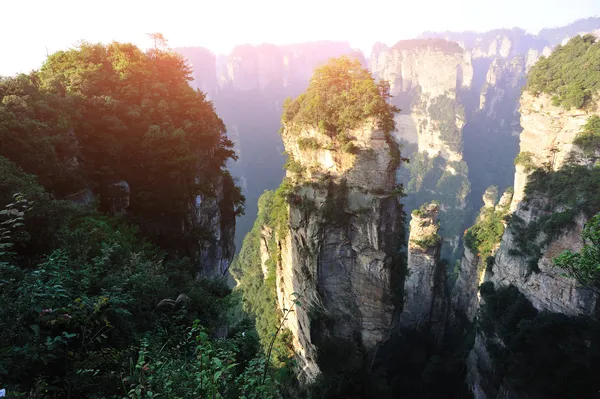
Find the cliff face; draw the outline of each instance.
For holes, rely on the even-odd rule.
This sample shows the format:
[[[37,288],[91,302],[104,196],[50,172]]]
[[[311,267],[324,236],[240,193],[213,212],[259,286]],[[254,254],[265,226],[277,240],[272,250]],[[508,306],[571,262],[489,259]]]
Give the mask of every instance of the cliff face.
[[[391,48],[378,44],[374,48],[369,65],[375,77],[390,81],[392,101],[404,111],[397,116],[398,138],[406,150],[404,154],[412,161],[400,171],[399,179],[407,188],[408,197],[406,203],[408,209],[415,209],[425,202],[435,199],[442,203],[440,218],[443,228],[440,234],[446,242],[443,248],[446,253],[443,257],[450,257],[457,246],[464,213],[465,201],[469,188],[466,163],[462,162],[464,108],[457,99],[457,94],[471,86],[473,71],[470,56],[455,43],[438,39],[401,41]]]
[[[400,327],[405,327],[431,333],[439,343],[443,340],[448,313],[448,296],[446,292],[446,271],[440,263],[440,252],[441,240],[438,234],[439,226],[437,219],[439,208],[438,204],[428,204],[417,210],[413,211],[410,226],[410,233],[408,245],[408,253],[407,274],[404,285],[404,296],[403,307],[399,322]]]
[[[351,49],[347,42],[331,42],[323,41],[281,46],[266,44],[256,46],[246,45],[237,47],[228,55],[221,60],[218,66],[217,77],[221,89],[227,89],[241,91],[258,90],[262,91],[277,88],[293,88],[299,85],[305,86],[313,72],[314,68],[328,59],[350,53]],[[292,96],[298,93],[291,93]]]
[[[581,158],[581,151],[573,143],[574,138],[581,130],[590,116],[588,112],[575,108],[568,110],[553,105],[550,96],[543,94],[537,97],[525,92],[521,99],[521,123],[523,130],[520,136],[520,147],[521,161],[517,163],[514,183],[515,193],[511,206],[511,211],[516,211],[518,205],[523,199],[528,176],[532,170],[543,166],[553,171],[557,171],[566,164],[570,157]]]
[[[389,140],[369,121],[361,127],[349,133],[359,150],[352,154],[333,149],[330,138],[311,129],[304,129],[299,132],[284,132],[283,138],[288,154],[306,170],[301,176],[288,171],[288,177],[295,188],[290,195],[285,229],[278,231],[275,240],[276,249],[268,248],[268,254],[278,253],[276,269],[277,301],[280,309],[290,309],[292,293],[300,293],[302,305],[289,315],[286,326],[292,333],[292,342],[305,378],[312,379],[320,372],[319,357],[331,358],[330,348],[337,347],[347,358],[335,366],[357,368],[373,355],[377,345],[386,339],[391,328],[393,307],[391,293],[391,284],[393,261],[401,241],[402,226],[400,205],[393,191],[396,187],[394,178],[396,161],[391,154]],[[311,148],[306,148],[298,143],[310,138],[319,142]]]
[[[247,202],[245,214],[239,217],[236,230],[236,246],[241,247],[243,237],[249,232],[256,218],[258,197],[267,189],[276,189],[283,176],[282,166],[285,160],[281,153],[284,149],[279,132],[283,100],[288,97],[295,97],[305,90],[315,68],[331,58],[354,53],[347,42],[320,41],[279,46],[265,44],[257,46],[246,45],[237,47],[229,54],[216,56],[203,48],[184,48],[176,50],[188,59],[194,69],[194,86],[206,91],[213,102],[218,113],[227,126],[229,137],[234,141],[238,160],[230,165],[231,173],[237,177],[243,187]]]
[[[577,109],[567,110],[553,106],[550,98],[543,94],[536,97],[525,91],[521,99],[521,123],[524,129],[520,137],[520,155],[514,179],[515,191],[510,207],[511,219],[503,235],[492,266],[485,275],[485,281],[493,283],[496,290],[513,285],[532,305],[535,309],[569,316],[594,314],[598,296],[590,289],[582,287],[573,279],[566,276],[564,271],[553,264],[553,259],[566,250],[579,251],[583,245],[581,234],[587,216],[562,205],[557,207],[550,194],[539,193],[525,194],[525,188],[533,169],[544,168],[549,176],[559,171],[566,165],[585,163],[580,151],[572,142],[591,114]],[[515,390],[499,371],[489,349],[490,342],[505,345],[500,338],[479,331],[468,359],[468,383],[476,398],[525,397],[519,390]],[[566,211],[573,213],[573,221],[554,235],[539,227],[554,214]],[[463,262],[465,273],[473,272],[474,267],[469,268],[468,251]],[[534,232],[526,242],[524,247],[523,235],[526,230]],[[471,296],[468,288],[462,287],[462,298]],[[462,305],[467,309],[471,309],[472,305]],[[572,181],[573,187],[581,182]]]
[[[472,80],[470,86],[464,88],[458,94],[458,102],[465,107],[465,124],[463,129],[464,145],[463,155],[471,171],[469,178],[471,185],[471,195],[467,200],[478,209],[480,205],[480,196],[487,187],[495,184],[502,191],[513,184],[514,168],[512,162],[518,151],[519,135],[522,129],[520,124],[519,103],[522,88],[526,80],[526,73],[541,56],[548,56],[556,45],[563,44],[571,37],[600,29],[600,18],[588,18],[560,28],[543,29],[538,35],[531,35],[520,29],[500,29],[482,33],[470,32],[424,32],[421,38],[436,38],[456,42],[464,49],[464,57],[471,60],[472,68]]]
[[[457,90],[470,86],[473,72],[470,58],[454,43],[441,40],[409,40],[400,42],[391,48],[381,45],[375,47],[371,56],[370,67],[376,77],[390,82],[391,95],[398,97],[395,101],[405,112],[399,116],[399,137],[410,142],[417,143],[419,152],[427,152],[431,157],[441,154],[447,160],[460,161],[462,157],[460,142],[460,131],[464,123],[457,109],[456,98]],[[448,110],[448,115],[443,113]]]
[[[191,207],[191,227],[205,231],[209,236],[200,241],[194,251],[196,254],[195,258],[200,267],[199,275],[211,278],[225,277],[235,254],[235,243],[234,243],[236,224],[233,206],[227,192],[225,178],[220,177],[216,183],[214,195],[210,197],[197,196],[195,202]]]

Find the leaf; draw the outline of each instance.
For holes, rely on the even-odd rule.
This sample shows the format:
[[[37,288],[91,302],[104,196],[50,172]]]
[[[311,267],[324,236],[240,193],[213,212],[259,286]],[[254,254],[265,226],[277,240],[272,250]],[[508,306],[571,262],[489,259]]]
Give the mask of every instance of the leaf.
[[[40,328],[39,325],[35,324],[31,324],[33,325],[29,325],[29,326],[34,332],[36,336],[39,336],[40,332]]]

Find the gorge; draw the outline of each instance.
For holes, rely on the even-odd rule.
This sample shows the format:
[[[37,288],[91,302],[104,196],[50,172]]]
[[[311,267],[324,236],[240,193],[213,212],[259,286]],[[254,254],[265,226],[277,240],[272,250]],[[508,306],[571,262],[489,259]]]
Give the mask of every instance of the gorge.
[[[600,269],[600,18],[589,18],[533,35],[517,28],[484,32],[429,32],[390,46],[377,42],[368,56],[345,42],[321,41],[287,45],[237,46],[229,55],[216,55],[200,46],[170,49],[155,36],[154,47],[144,51],[129,43],[84,44],[49,55],[39,70],[0,79],[0,393],[31,398],[397,398],[594,398],[600,391],[600,324],[598,320]]]

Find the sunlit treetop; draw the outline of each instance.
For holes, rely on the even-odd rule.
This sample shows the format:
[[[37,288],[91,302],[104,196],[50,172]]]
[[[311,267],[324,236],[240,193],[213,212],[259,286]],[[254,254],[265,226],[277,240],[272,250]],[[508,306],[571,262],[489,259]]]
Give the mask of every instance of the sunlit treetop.
[[[600,90],[600,42],[592,33],[587,35],[574,37],[564,46],[557,46],[549,57],[543,57],[533,66],[528,75],[528,79],[525,89],[535,95],[542,93],[552,96],[554,104],[568,109],[573,108],[586,108],[596,99]]]
[[[367,68],[362,67],[358,60],[344,56],[330,60],[326,65],[316,69],[306,91],[295,99],[286,98],[282,120],[283,124],[290,129],[296,126],[311,126],[318,127],[320,131],[333,137],[355,128],[369,118],[374,118],[385,133],[390,133],[395,130],[394,114],[401,110],[386,102],[390,97],[388,83],[384,81],[376,82]]]

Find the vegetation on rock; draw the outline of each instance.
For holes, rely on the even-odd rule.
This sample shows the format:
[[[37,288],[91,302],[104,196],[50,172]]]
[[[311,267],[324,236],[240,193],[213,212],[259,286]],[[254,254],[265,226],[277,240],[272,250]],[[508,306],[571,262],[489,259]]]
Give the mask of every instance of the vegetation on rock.
[[[484,302],[480,312],[479,325],[487,338],[485,344],[494,364],[494,371],[505,377],[511,389],[535,398],[578,396],[576,397],[594,397],[600,388],[600,382],[595,376],[595,371],[600,365],[600,326],[596,320],[588,317],[570,317],[562,314],[537,311],[522,293],[514,286],[495,288],[491,282],[486,282],[479,288]]]
[[[473,226],[466,230],[464,238],[465,246],[469,248],[474,254],[480,257],[480,265],[492,255],[495,249],[500,242],[508,219],[510,201],[502,207],[488,207],[484,206],[481,210],[476,222]],[[489,199],[491,203],[496,203],[497,195],[497,188],[493,186],[487,189],[485,195]]]
[[[358,127],[361,123],[370,118],[374,118],[385,133],[391,133],[395,128],[393,116],[400,110],[386,102],[389,97],[389,85],[385,82],[376,83],[369,71],[362,67],[359,61],[345,56],[330,60],[328,64],[316,69],[305,92],[293,100],[289,98],[285,100],[282,121],[287,126],[298,125],[309,126],[319,128],[321,132],[333,137]]]
[[[580,147],[588,158],[591,158],[590,163],[596,162],[600,148],[600,116],[596,115],[592,115],[587,121],[582,130],[576,137],[573,143]]]
[[[549,57],[543,57],[531,68],[525,89],[536,95],[543,93],[552,96],[554,105],[563,107],[567,109],[576,108],[584,108],[591,104],[597,97],[600,83],[600,41],[592,34],[587,34],[583,36],[576,36],[563,46],[557,46]]]
[[[223,281],[197,278],[202,265],[187,256],[186,245],[203,239],[207,232],[188,224],[196,197],[212,198],[222,189],[225,199],[219,203],[222,224],[232,223],[244,200],[224,166],[234,155],[223,124],[203,94],[188,87],[189,72],[183,60],[169,52],[154,49],[146,53],[129,44],[113,43],[107,46],[84,44],[75,49],[51,55],[40,71],[0,80],[0,352],[0,381],[10,397],[169,398],[215,397],[232,398],[273,398],[276,390],[272,378],[259,379],[266,366],[252,321],[240,309],[240,296],[231,292]],[[130,187],[131,204],[125,213],[104,212],[103,191],[114,180],[126,180]],[[63,199],[83,188],[100,194],[101,202],[88,199],[79,204]]]
[[[586,223],[582,233],[582,238],[585,242],[584,246],[580,252],[566,251],[554,259],[554,264],[565,270],[569,276],[575,278],[578,282],[584,286],[592,288],[600,293],[600,212]]]

